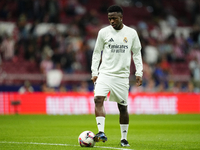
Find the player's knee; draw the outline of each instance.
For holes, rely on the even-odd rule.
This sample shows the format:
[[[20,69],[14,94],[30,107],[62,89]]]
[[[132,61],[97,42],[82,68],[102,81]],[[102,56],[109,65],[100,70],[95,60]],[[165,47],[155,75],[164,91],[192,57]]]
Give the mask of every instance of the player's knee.
[[[120,113],[127,113],[127,106],[119,105],[119,108],[118,106]]]
[[[100,96],[95,96],[94,100],[95,104],[96,107],[101,106],[103,105],[104,97]]]

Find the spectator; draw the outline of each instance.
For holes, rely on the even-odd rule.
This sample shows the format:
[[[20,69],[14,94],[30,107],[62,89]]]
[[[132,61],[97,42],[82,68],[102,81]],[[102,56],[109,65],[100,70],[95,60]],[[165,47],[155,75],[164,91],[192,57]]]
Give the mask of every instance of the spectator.
[[[152,77],[150,80],[149,79],[145,87],[144,88],[144,92],[151,93],[157,92],[156,91],[156,84],[154,83],[156,83]]]
[[[45,1],[41,0],[43,1],[39,0],[34,0],[33,3],[33,16],[34,20],[39,20],[37,21],[42,22],[44,19],[46,9],[45,8]]]
[[[35,62],[36,60],[36,49],[35,49],[33,44],[29,44],[27,48],[26,50],[25,48],[25,52],[24,57],[26,60]]]
[[[80,84],[80,86],[78,86],[77,91],[83,93],[89,92],[88,85],[89,84],[85,81],[82,81]]]
[[[61,66],[63,69],[65,73],[73,73],[74,71],[73,65],[75,62],[76,57],[75,53],[72,49],[72,45],[70,44],[69,44],[65,51],[65,52],[61,57]]]
[[[1,70],[2,66],[2,61],[1,52],[0,55],[0,71],[3,71]]]
[[[41,61],[40,66],[40,70],[42,74],[46,75],[48,71],[52,70],[53,68],[53,61],[51,59],[51,54],[47,53],[45,54],[47,55],[45,55],[43,60]]]
[[[58,90],[60,91],[58,92],[67,92],[67,87],[66,89],[65,85],[61,84]]]
[[[55,89],[53,88],[48,87],[46,83],[43,83],[41,86],[41,92],[47,93],[45,92],[55,92]]]
[[[14,53],[15,48],[14,50],[15,42],[12,37],[13,36],[11,36],[7,34],[6,34],[4,39],[3,40],[3,41],[0,48],[1,48],[1,52],[3,53],[3,59],[6,60],[12,60],[13,56],[14,58],[14,55],[15,51]]]
[[[176,82],[175,82],[173,87],[172,90],[173,93],[177,93],[182,92],[182,83],[178,81]]]
[[[63,75],[63,71],[62,73],[61,67],[59,63],[58,63],[54,65],[56,66],[55,67],[48,71],[46,75],[46,80],[48,87],[55,88],[61,87],[60,86],[60,85],[62,81]]]
[[[51,34],[48,33],[44,35],[40,38],[42,38],[41,41],[40,48],[41,52],[43,52],[45,47],[50,47],[48,48],[53,49],[55,47],[55,43],[54,38]]]
[[[75,8],[75,11],[76,15],[84,15],[86,12],[86,8],[81,4],[79,2]]]
[[[159,61],[156,65],[156,66],[153,73],[153,78],[154,76],[156,86],[157,86],[162,83],[168,84],[167,83],[168,79],[168,74],[163,70],[162,70],[161,66],[161,62]]]
[[[160,66],[163,71],[166,75],[169,75],[171,72],[171,68],[170,64],[167,59],[166,55],[164,55],[162,56],[160,62],[161,60],[160,65]]]
[[[200,61],[199,63],[197,57],[196,57],[189,62],[189,66],[191,73],[191,77],[195,88],[195,92],[199,92],[200,90]]]
[[[61,63],[61,59],[62,55],[63,54],[59,53],[59,49],[57,48],[55,48],[53,52],[52,59],[52,60],[54,64]]]
[[[18,19],[17,24],[18,35],[16,36],[19,36],[19,42],[23,42],[21,43],[23,44],[27,41],[29,33],[28,35],[28,31],[26,27],[27,23],[27,18],[25,14],[21,14]]]
[[[11,12],[9,10],[9,4],[6,3],[5,5],[4,3],[0,11],[0,17],[6,20],[9,19],[9,18],[11,14]]]
[[[135,84],[132,84],[131,88],[130,89],[130,93],[134,94],[137,93],[135,94],[143,92],[144,90],[143,86],[135,86]]]
[[[144,48],[144,58],[145,62],[152,66],[153,64],[154,66],[157,62],[159,57],[159,53],[157,48],[156,45],[155,41],[151,40],[150,39],[148,43]]]
[[[153,71],[153,67],[152,67],[143,60],[143,69],[144,67],[143,76],[143,85],[145,86],[148,81],[152,78]]]
[[[34,90],[31,84],[27,79],[24,83],[25,84],[21,87],[19,87],[21,88],[17,91],[22,94],[25,93],[30,93],[34,92]]]
[[[66,15],[69,16],[75,16],[76,14],[76,13],[75,9],[77,5],[77,1],[75,0],[69,0],[67,4],[65,5],[64,10]]]
[[[89,44],[88,46],[87,42],[83,44],[85,44],[84,48],[85,46],[85,57],[86,61],[85,59],[86,63],[86,67],[85,71],[88,72],[90,72],[91,68],[90,68],[92,60],[92,52],[93,52],[91,48],[90,50]]]
[[[167,92],[168,91],[166,87],[166,84],[163,82],[161,82],[157,87],[156,92]]]
[[[59,5],[57,0],[47,0],[45,5],[46,9],[46,13],[48,16],[48,18],[47,22],[54,23],[58,23],[59,21]]]
[[[104,22],[103,12],[105,12],[105,6],[111,1],[102,0],[98,8],[86,10],[89,0],[63,0],[59,1],[53,0],[32,0],[29,2],[25,0],[1,0],[0,21],[16,21],[16,27],[14,27],[13,36],[4,38],[0,37],[0,51],[3,70],[5,68],[4,63],[5,60],[12,60],[16,63],[24,59],[28,61],[42,63],[47,53],[49,53],[51,63],[44,63],[46,67],[50,64],[53,69],[56,63],[60,63],[64,73],[71,73],[82,72],[90,73],[91,54],[96,40],[97,32]],[[200,87],[198,87],[198,75],[198,66],[200,63],[200,52],[199,48],[200,44],[200,33],[199,22],[200,2],[196,0],[176,1],[177,5],[186,3],[186,5],[181,5],[177,10],[172,7],[171,3],[153,0],[154,1],[142,1],[134,0],[130,2],[126,1],[132,7],[141,7],[141,9],[147,6],[154,8],[151,12],[153,15],[143,19],[143,14],[138,14],[142,18],[138,20],[138,15],[133,16],[131,16],[134,21],[132,25],[138,29],[142,45],[142,49],[144,64],[144,74],[143,79],[145,87],[137,90],[145,90],[155,72],[159,74],[155,79],[163,78],[161,74],[165,76],[170,75],[170,65],[172,60],[176,66],[176,62],[183,62],[187,64],[189,59],[193,59],[189,63],[191,75],[190,78],[194,85],[194,91],[200,91]],[[37,24],[45,22],[63,23],[67,30],[63,31],[59,24],[54,26],[58,29],[58,32],[48,30],[43,35],[43,32],[52,25]],[[12,28],[8,27],[13,24],[11,22],[7,28],[1,26],[0,34],[4,32],[5,28],[12,32]],[[175,91],[182,91],[182,87],[177,86],[172,83],[169,87],[174,86]],[[159,69],[155,66],[160,58],[162,60]],[[126,11],[129,11],[132,15],[134,9],[127,8]],[[162,80],[155,85],[156,87],[161,86]],[[183,25],[183,28],[176,29],[179,24]],[[38,73],[40,68],[40,64],[36,67]],[[166,78],[165,87],[166,88],[167,83],[170,80]],[[63,16],[61,21],[58,16]],[[172,74],[170,81],[174,79]],[[126,2],[118,1],[120,4]],[[177,80],[177,81],[181,80],[181,76]],[[196,57],[196,61],[192,57]],[[5,22],[1,22],[0,25],[4,23]],[[176,36],[178,32],[180,35]],[[143,43],[147,41],[149,43]],[[21,57],[23,54],[24,58]]]
[[[194,85],[192,81],[189,81],[187,84],[186,91],[184,92],[188,92],[191,93],[195,92],[194,89]]]
[[[159,53],[161,56],[164,55],[166,55],[168,61],[170,62],[174,60],[174,55],[173,50],[174,52],[172,41],[173,43],[174,37],[173,36],[175,35],[172,35],[172,38],[171,36],[167,38],[164,42],[160,43],[159,48],[158,46]]]

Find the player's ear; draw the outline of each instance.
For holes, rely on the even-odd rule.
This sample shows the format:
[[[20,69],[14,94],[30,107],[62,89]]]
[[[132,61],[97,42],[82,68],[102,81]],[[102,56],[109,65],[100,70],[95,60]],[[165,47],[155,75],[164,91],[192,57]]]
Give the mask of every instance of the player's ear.
[[[124,20],[123,19],[123,17],[121,13],[120,12],[120,16],[118,17],[120,17],[120,21]]]

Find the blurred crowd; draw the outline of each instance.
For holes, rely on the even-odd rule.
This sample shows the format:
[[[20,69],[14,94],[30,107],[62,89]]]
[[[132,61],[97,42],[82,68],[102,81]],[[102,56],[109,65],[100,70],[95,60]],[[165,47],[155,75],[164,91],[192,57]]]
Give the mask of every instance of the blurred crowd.
[[[142,46],[142,54],[144,66],[143,86],[139,87],[134,87],[134,78],[132,78],[134,74],[134,65],[132,65],[131,74],[131,85],[130,91],[134,93],[137,92],[200,92],[200,1],[196,0],[177,0],[179,10],[175,9],[172,5],[164,5],[164,0],[157,1],[157,0],[148,1],[142,0],[127,0],[121,1],[115,0],[107,2],[102,0],[98,9],[88,9],[88,5],[95,2],[88,0],[2,0],[0,3],[0,20],[10,22],[16,22],[16,26],[13,30],[12,34],[4,33],[0,35],[0,65],[5,61],[14,61],[21,58],[27,61],[37,63],[39,72],[45,75],[51,70],[59,70],[64,74],[87,73],[91,73],[90,69],[93,49],[96,41],[97,34],[100,28],[109,23],[103,22],[100,16],[106,15],[106,10],[109,5],[116,3],[122,6],[125,10],[129,8],[138,8],[145,7],[151,18],[138,20],[136,24],[127,24],[136,29],[140,38]],[[42,35],[37,35],[37,26],[42,23],[50,23],[57,24],[64,22],[67,27],[67,31],[61,32],[55,27],[50,28],[48,32]],[[178,73],[178,78],[173,78],[176,72],[173,68],[173,64],[183,66]],[[83,81],[76,90],[80,90],[82,83],[86,88],[89,84]],[[189,77],[183,80],[181,74],[185,74]],[[180,26],[185,28],[177,33]],[[26,28],[29,23],[30,27]],[[45,92],[45,84],[43,88]],[[169,3],[174,2],[170,0]],[[126,20],[123,21],[126,24]],[[123,14],[127,16],[128,14]]]

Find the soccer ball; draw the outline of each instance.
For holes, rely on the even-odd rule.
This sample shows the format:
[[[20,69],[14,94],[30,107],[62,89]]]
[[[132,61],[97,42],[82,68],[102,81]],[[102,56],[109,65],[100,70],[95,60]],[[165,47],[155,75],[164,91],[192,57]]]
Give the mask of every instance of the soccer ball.
[[[85,131],[81,133],[78,138],[78,141],[81,147],[92,147],[96,144],[95,143],[93,139],[93,138],[95,135],[93,132],[89,131]]]

